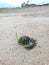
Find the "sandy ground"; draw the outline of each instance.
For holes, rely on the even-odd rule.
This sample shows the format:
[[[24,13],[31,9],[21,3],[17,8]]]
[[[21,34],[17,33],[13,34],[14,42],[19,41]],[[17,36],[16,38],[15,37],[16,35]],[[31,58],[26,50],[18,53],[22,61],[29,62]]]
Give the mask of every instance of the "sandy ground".
[[[38,7],[38,9],[37,8],[33,9],[30,9],[33,11],[31,12],[29,8],[27,11],[24,10],[19,13],[15,12],[16,13],[12,12],[14,13],[0,13],[0,65],[49,65],[49,13],[48,15],[49,11],[48,8],[44,8],[46,7],[42,8],[40,11]],[[34,48],[30,50],[26,50],[26,49],[19,45],[18,44],[16,38],[16,33],[18,33],[19,37],[23,35],[27,35],[31,37],[32,38],[36,39],[37,41],[37,46]],[[39,10],[37,12],[36,9]],[[35,10],[35,13],[34,11]]]

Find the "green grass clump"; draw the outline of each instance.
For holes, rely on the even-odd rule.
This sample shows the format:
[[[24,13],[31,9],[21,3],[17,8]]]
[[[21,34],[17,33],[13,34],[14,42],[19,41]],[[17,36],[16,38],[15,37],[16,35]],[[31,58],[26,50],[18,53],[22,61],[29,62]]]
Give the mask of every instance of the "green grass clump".
[[[8,10],[8,8],[0,8],[0,12],[5,12],[3,11]]]
[[[18,42],[19,39],[18,34],[16,32],[16,38]]]

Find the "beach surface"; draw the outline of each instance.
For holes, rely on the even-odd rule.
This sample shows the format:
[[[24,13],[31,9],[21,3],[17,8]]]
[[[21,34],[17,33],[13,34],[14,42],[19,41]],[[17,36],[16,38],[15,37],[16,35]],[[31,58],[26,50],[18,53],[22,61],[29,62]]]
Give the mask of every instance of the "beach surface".
[[[20,9],[16,9],[12,11],[13,10],[9,11],[6,11],[2,13],[0,13],[0,65],[49,65],[49,7],[36,7],[34,8],[30,8]],[[20,37],[25,35],[30,37],[36,39],[37,43],[37,47],[36,45],[33,49],[29,50],[26,50],[23,46],[19,45],[18,44],[16,37],[16,33],[17,33],[19,37]]]

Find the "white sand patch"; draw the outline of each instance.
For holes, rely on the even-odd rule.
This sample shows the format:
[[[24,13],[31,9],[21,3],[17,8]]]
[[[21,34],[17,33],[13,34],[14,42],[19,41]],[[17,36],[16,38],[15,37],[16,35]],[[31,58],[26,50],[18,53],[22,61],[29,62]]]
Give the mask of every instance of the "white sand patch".
[[[0,19],[0,65],[42,65],[49,64],[49,17],[26,17],[22,16],[22,13],[18,14],[13,14],[15,15],[11,14],[13,15],[9,14],[12,16],[2,17]],[[32,37],[37,40],[37,44],[38,43],[36,47],[28,51],[24,48],[22,46],[18,45],[16,38],[16,32],[17,32],[19,36],[26,35],[30,36],[32,39]]]

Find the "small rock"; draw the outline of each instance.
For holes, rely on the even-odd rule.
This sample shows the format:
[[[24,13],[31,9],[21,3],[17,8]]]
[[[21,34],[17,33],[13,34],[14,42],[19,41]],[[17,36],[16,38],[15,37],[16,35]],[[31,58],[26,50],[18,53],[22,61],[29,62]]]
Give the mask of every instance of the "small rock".
[[[27,36],[24,36],[20,37],[20,39],[18,41],[19,44],[25,46],[23,47],[29,50],[36,46],[36,40]]]

